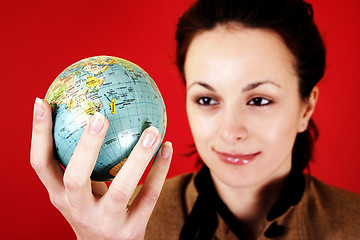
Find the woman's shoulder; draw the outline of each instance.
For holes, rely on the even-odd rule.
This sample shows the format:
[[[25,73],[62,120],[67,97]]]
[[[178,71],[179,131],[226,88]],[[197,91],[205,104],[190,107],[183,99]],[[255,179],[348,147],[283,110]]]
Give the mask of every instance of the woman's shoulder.
[[[360,212],[360,194],[336,187],[328,184],[314,177],[307,176],[307,181],[310,197],[314,198],[314,200],[319,201],[325,206],[331,207],[333,208],[335,203],[341,204],[347,208],[356,208]]]
[[[306,224],[311,232],[317,232],[321,235],[327,233],[326,236],[332,236],[332,239],[357,239],[360,235],[360,194],[345,190],[325,183],[314,177],[306,176],[307,180],[307,188],[302,202],[303,216],[308,219],[308,224]]]

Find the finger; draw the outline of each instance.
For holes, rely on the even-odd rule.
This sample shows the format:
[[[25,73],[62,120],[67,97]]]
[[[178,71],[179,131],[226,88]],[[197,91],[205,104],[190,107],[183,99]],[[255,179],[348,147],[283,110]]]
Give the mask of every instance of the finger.
[[[146,225],[149,218],[154,208],[161,191],[163,185],[166,178],[167,173],[168,173],[173,151],[171,142],[167,142],[162,145],[160,150],[160,154],[158,154],[148,175],[145,182],[130,208],[129,208],[131,219],[130,220],[138,223],[139,225]],[[144,222],[142,224],[138,221]]]
[[[87,208],[89,203],[95,199],[92,193],[90,177],[96,163],[101,146],[106,134],[109,124],[108,120],[102,114],[97,112],[90,120],[85,128],[83,133],[75,150],[65,171],[64,178],[64,182],[68,197],[73,207],[80,208]]]
[[[47,189],[50,195],[53,195],[62,192],[64,192],[64,188],[62,180],[63,176],[63,172],[61,168],[55,159],[53,153],[53,148],[52,121],[51,110],[49,104],[45,101],[37,98],[34,105],[33,126],[32,134],[31,147],[30,161],[32,166]]]
[[[138,183],[148,164],[151,160],[161,140],[160,132],[154,127],[150,127],[145,130],[137,144],[135,146],[123,167],[121,169],[110,186],[104,200],[105,207],[108,210],[110,218],[112,214],[118,214],[119,211],[124,210],[127,206],[128,202]]]

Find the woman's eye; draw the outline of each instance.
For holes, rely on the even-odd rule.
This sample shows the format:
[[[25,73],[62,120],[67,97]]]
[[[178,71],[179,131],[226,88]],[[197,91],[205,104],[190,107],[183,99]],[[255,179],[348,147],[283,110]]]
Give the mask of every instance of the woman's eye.
[[[261,97],[256,97],[252,99],[247,103],[250,105],[259,106],[263,106],[271,104],[272,102],[271,100]]]
[[[210,97],[201,97],[199,98],[198,98],[196,102],[200,105],[213,105],[217,104],[217,101],[213,99]]]

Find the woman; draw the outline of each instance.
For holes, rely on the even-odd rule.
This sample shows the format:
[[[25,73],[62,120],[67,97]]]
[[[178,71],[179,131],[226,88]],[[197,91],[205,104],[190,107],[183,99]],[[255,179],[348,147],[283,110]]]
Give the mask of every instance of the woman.
[[[322,78],[325,67],[325,52],[322,40],[313,21],[311,6],[301,0],[226,0],[199,0],[180,19],[177,32],[177,64],[187,86],[186,105],[190,125],[197,151],[204,164],[199,173],[179,176],[166,182],[160,195],[172,154],[171,143],[164,143],[145,182],[134,199],[130,199],[143,172],[160,141],[159,132],[151,127],[145,131],[126,163],[107,191],[105,184],[91,183],[89,177],[108,126],[108,120],[100,114],[95,114],[88,125],[64,174],[52,156],[51,114],[49,106],[38,98],[35,105],[31,160],[32,165],[47,188],[52,202],[70,223],[79,239],[160,239],[264,239],[268,238],[287,239],[355,239],[360,237],[360,195],[331,187],[313,178],[302,174],[310,159],[313,141],[316,136],[316,129],[311,119],[318,97],[317,82]]]

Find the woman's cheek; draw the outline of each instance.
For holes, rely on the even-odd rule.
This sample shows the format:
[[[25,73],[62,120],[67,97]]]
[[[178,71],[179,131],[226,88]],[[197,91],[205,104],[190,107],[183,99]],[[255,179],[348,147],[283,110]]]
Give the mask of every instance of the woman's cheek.
[[[258,129],[258,133],[267,145],[271,145],[277,149],[281,148],[287,151],[286,149],[292,150],[291,149],[297,133],[295,125],[290,116],[289,118],[280,118],[268,119],[267,123],[263,125],[264,129]]]
[[[202,138],[202,139],[207,137],[205,136],[215,127],[212,121],[211,117],[207,116],[203,114],[198,114],[197,116],[193,116],[193,127],[192,127],[196,133],[196,135]]]

